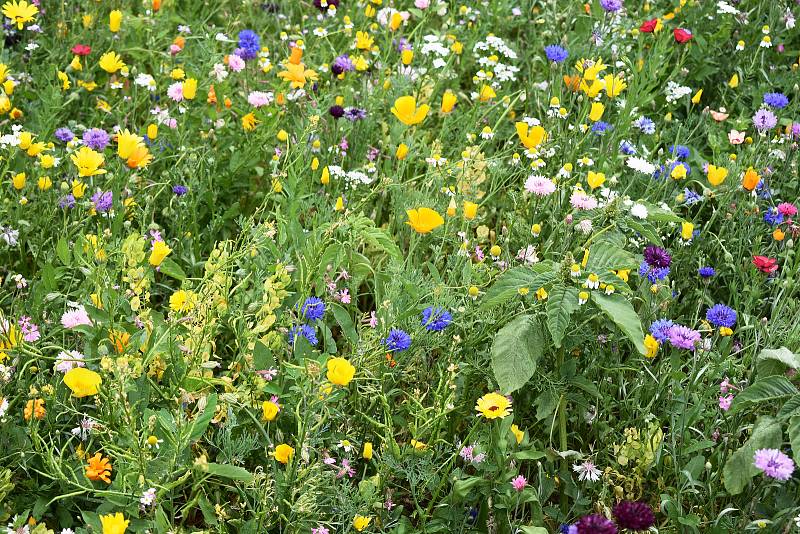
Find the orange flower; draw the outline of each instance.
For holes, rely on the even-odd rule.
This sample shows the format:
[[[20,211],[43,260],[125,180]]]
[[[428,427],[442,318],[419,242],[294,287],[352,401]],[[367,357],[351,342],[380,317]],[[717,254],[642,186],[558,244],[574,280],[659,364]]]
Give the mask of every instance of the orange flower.
[[[32,416],[39,421],[45,417],[46,412],[44,399],[36,399],[34,400],[29,400],[26,404],[23,414],[26,421],[30,420]]]
[[[291,50],[289,61],[292,64],[296,65],[300,65],[303,55],[303,49],[298,46],[294,46]]]
[[[210,104],[214,105],[218,102],[214,86],[212,83],[209,89],[207,99],[207,103]]]
[[[109,459],[103,457],[101,453],[98,452],[92,457],[88,459],[88,464],[85,469],[86,477],[93,481],[101,480],[109,484],[111,483],[110,477],[112,469],[111,463]]]
[[[569,89],[573,92],[577,92],[580,87],[581,77],[577,75],[573,75],[569,76],[564,74],[563,80],[568,89]]]
[[[749,191],[753,191],[760,181],[761,179],[760,175],[750,166],[745,173],[742,180],[742,184],[743,188]]]
[[[109,334],[109,338],[114,346],[116,352],[120,354],[124,352],[129,342],[130,334],[126,332],[122,331],[112,330]]]
[[[772,234],[773,238],[777,241],[783,241],[785,237],[785,233],[779,228],[776,228]]]

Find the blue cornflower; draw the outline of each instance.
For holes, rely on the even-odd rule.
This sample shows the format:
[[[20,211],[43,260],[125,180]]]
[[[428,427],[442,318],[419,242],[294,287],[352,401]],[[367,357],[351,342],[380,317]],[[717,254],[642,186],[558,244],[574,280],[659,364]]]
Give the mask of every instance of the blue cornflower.
[[[288,334],[288,340],[289,344],[293,344],[298,335],[306,338],[309,343],[313,346],[317,346],[318,340],[315,330],[312,326],[308,325],[304,325],[300,326],[296,326],[291,328]]]
[[[778,211],[777,208],[771,208],[764,213],[763,220],[767,223],[773,226],[779,225],[783,222],[784,218],[783,214]]]
[[[597,121],[591,126],[591,131],[598,135],[602,135],[607,131],[613,128],[612,125],[604,121]]]
[[[698,269],[698,273],[701,277],[705,278],[709,278],[713,277],[716,273],[715,269],[709,266],[705,266]]]
[[[626,155],[633,155],[637,153],[635,146],[630,142],[626,140],[621,140],[619,147],[620,152]]]
[[[548,60],[557,63],[562,63],[567,59],[569,54],[567,50],[562,47],[558,45],[549,45],[544,48],[546,56]]]
[[[767,105],[773,108],[781,109],[789,105],[789,99],[783,94],[779,92],[775,92],[773,93],[765,93],[763,96],[763,102]]]
[[[386,347],[388,351],[392,351],[401,352],[407,350],[411,345],[412,340],[410,335],[402,330],[394,328],[389,332],[389,334],[382,342]]]
[[[76,198],[71,194],[69,194],[59,200],[59,207],[63,209],[71,209],[75,207],[76,203]]]
[[[669,338],[669,332],[670,328],[674,325],[673,321],[664,318],[655,321],[651,325],[649,329],[650,334],[659,342],[663,342]]]
[[[316,297],[308,297],[305,301],[300,310],[305,319],[309,321],[314,321],[323,318],[326,309],[323,301]]]
[[[441,331],[449,325],[452,321],[452,317],[450,313],[441,307],[426,307],[422,313],[422,321],[421,323],[427,330],[436,332]]]
[[[240,31],[238,37],[238,46],[241,58],[245,60],[250,60],[256,58],[260,49],[260,37],[252,30],[247,29]]]
[[[645,261],[643,261],[640,266],[639,271],[639,276],[646,276],[650,282],[654,284],[659,281],[662,280],[668,276],[670,272],[670,267],[655,267],[651,266]]]
[[[731,328],[735,325],[737,318],[737,313],[731,308],[722,304],[716,304],[708,309],[706,315],[706,319],[715,326]]]
[[[686,146],[682,145],[671,145],[669,148],[669,152],[676,156],[679,159],[683,160],[688,159],[691,153],[690,149]]]
[[[642,116],[632,123],[634,127],[638,129],[643,133],[650,135],[655,134],[655,123],[650,119],[644,116]]]
[[[175,195],[177,196],[181,196],[185,195],[188,191],[188,188],[184,185],[179,184],[174,186],[173,186],[172,190]]]
[[[685,205],[692,205],[696,203],[701,201],[702,199],[701,195],[685,187],[684,194],[684,201]]]
[[[364,109],[353,107],[349,107],[344,109],[344,116],[348,121],[354,122],[365,119],[367,116],[367,111]]]

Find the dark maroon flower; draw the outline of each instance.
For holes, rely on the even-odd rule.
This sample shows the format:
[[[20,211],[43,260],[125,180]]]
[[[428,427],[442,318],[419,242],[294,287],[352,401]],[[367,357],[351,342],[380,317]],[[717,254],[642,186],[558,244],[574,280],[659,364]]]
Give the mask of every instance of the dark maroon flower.
[[[329,108],[329,114],[336,119],[338,119],[344,116],[345,111],[343,107],[338,105],[334,105]]]
[[[654,245],[648,245],[643,251],[644,258],[648,265],[653,268],[665,268],[670,266],[671,262],[671,255],[664,249]]]
[[[617,534],[618,530],[614,522],[598,514],[593,514],[582,517],[576,524],[578,534]]]
[[[614,506],[612,513],[619,527],[635,531],[643,531],[648,529],[655,524],[655,516],[650,506],[644,502],[638,501],[623,501]]]

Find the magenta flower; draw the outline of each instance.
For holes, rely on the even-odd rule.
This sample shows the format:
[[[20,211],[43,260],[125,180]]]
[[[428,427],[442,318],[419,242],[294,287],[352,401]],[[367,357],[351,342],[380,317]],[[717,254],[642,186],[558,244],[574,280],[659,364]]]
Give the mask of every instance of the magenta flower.
[[[795,468],[795,465],[792,459],[778,449],[760,449],[755,452],[754,459],[754,466],[763,471],[766,476],[778,480],[785,481],[790,479]]]
[[[526,487],[527,481],[524,476],[520,475],[511,480],[511,485],[515,491],[520,492]]]

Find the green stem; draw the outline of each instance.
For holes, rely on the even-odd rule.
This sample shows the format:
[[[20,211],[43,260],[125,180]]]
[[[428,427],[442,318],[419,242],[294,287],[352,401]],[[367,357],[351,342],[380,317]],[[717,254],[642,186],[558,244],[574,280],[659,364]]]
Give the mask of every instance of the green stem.
[[[568,446],[567,441],[567,403],[565,395],[562,393],[559,403],[559,443],[560,453],[566,451]],[[562,490],[560,493],[560,505],[562,513],[566,514],[568,509],[567,495],[563,489],[564,482],[568,476],[568,463],[566,458],[562,458],[561,463],[561,472],[560,476],[562,483]],[[564,348],[559,350],[557,357],[557,364],[560,374],[564,361]]]

